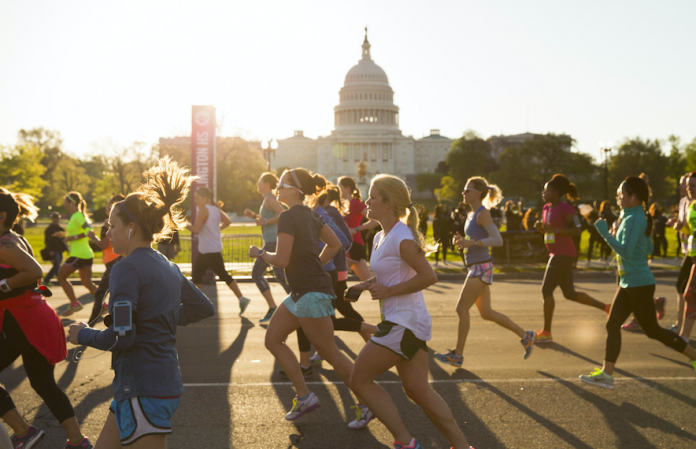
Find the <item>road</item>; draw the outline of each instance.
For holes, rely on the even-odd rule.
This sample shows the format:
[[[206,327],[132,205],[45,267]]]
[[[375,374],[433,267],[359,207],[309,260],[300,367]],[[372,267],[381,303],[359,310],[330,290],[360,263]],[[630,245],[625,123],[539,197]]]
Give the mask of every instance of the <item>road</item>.
[[[578,381],[578,376],[602,365],[605,313],[563,300],[558,292],[553,332],[555,343],[537,346],[529,360],[523,360],[521,346],[513,333],[483,320],[472,310],[472,325],[462,370],[440,365],[431,358],[430,369],[433,388],[446,400],[471,444],[478,449],[509,448],[696,448],[696,374],[684,357],[639,333],[624,333],[623,348],[618,364],[616,389],[612,391],[590,387]],[[219,311],[215,317],[179,330],[177,344],[186,392],[173,420],[174,433],[169,439],[169,448],[304,448],[391,448],[391,437],[384,426],[375,420],[363,431],[350,431],[345,424],[353,418],[353,397],[327,364],[316,370],[310,386],[322,402],[322,408],[291,425],[282,418],[291,405],[294,389],[277,375],[279,367],[263,345],[265,328],[257,323],[268,307],[252,282],[240,287],[253,300],[243,319],[238,316],[238,303],[225,285],[203,287]],[[69,360],[56,365],[56,378],[72,400],[85,434],[95,441],[109,410],[112,376],[109,354],[75,363],[72,348]],[[497,281],[492,288],[493,306],[527,329],[537,329],[543,324],[539,281]],[[26,419],[48,432],[39,448],[60,447],[66,435],[31,388],[19,360],[0,377]],[[434,327],[430,348],[441,351],[454,345],[457,319],[453,312],[460,288],[459,282],[440,282],[425,292]],[[450,448],[422,411],[403,394],[396,372],[388,372],[377,378],[395,401],[409,430],[428,448]],[[616,287],[613,278],[606,276],[577,283],[577,288],[609,303]],[[657,294],[668,297],[665,325],[676,318],[673,278],[659,278]],[[338,344],[353,359],[364,344],[357,334],[337,333]],[[379,321],[378,304],[364,298],[355,305],[369,323]],[[66,298],[57,286],[49,302],[60,312],[66,307]],[[91,304],[73,318],[86,321]],[[89,347],[83,356],[94,357],[100,352]],[[280,299],[282,290],[272,284],[275,297]],[[289,344],[296,349],[296,338],[290,337]],[[79,286],[76,293],[85,295],[86,290]]]

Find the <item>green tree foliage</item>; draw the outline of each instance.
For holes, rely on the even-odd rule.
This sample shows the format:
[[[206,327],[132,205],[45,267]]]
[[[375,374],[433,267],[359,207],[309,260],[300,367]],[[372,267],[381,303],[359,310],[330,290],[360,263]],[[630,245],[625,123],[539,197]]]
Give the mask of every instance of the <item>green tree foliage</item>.
[[[71,191],[77,191],[86,195],[90,187],[91,181],[85,169],[80,165],[79,161],[69,156],[65,155],[57,165],[53,172],[51,182],[51,203],[55,205],[61,205],[63,196]]]
[[[417,189],[420,191],[429,191],[433,195],[435,195],[435,190],[439,189],[441,185],[441,180],[445,176],[441,173],[434,172],[436,173],[419,173],[416,178],[417,184]]]
[[[225,202],[224,209],[229,211],[233,210],[242,211],[250,200],[261,199],[257,191],[256,183],[259,177],[266,169],[266,163],[261,152],[257,148],[253,148],[248,141],[237,137],[231,138],[218,138],[217,147],[217,184],[218,200]]]
[[[459,182],[450,176],[444,176],[441,180],[441,188],[435,190],[434,193],[439,201],[449,201],[457,203],[462,200],[462,188],[459,187]]]
[[[40,127],[26,130],[21,128],[18,133],[18,143],[21,145],[31,145],[40,149],[42,156],[40,163],[45,169],[43,176],[44,181],[52,179],[54,170],[63,157],[63,141],[60,132],[46,129]],[[38,199],[37,206],[43,207],[51,203],[52,189],[50,183],[46,182]]]
[[[601,190],[598,184],[598,169],[590,155],[570,151],[575,142],[571,136],[566,135],[547,134],[536,136],[525,142],[518,148],[509,148],[503,151],[500,157],[500,169],[492,174],[490,180],[501,188],[505,196],[520,196],[534,200],[539,199],[545,183],[549,181],[554,174],[559,173],[565,174],[577,185],[582,197],[588,199],[601,198]]]
[[[666,201],[673,193],[669,179],[669,157],[662,152],[659,140],[644,140],[638,137],[633,139],[626,139],[618,149],[617,154],[612,157],[609,169],[609,192],[613,192],[627,176],[644,173],[648,175],[654,199],[658,201]]]
[[[685,165],[685,171],[689,172],[696,171],[696,137],[691,142],[684,147]]]
[[[4,148],[0,149],[0,184],[13,192],[19,192],[28,194],[37,199],[42,197],[42,189],[49,184],[43,178],[46,168],[40,163],[43,156],[40,147],[27,143],[23,143],[11,148]]]
[[[498,162],[492,157],[490,142],[482,139],[478,134],[470,130],[465,132],[461,138],[454,141],[450,150],[446,156],[446,166],[449,167],[449,176],[442,179],[441,184],[443,188],[441,195],[445,198],[452,198],[452,196],[460,196],[462,190],[466,180],[473,176],[483,176],[488,177],[491,173],[499,168]]]

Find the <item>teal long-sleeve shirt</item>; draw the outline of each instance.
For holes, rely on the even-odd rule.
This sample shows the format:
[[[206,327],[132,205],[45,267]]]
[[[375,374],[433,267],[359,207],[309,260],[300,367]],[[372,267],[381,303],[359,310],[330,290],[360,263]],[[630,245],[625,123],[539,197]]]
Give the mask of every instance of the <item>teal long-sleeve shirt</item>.
[[[653,252],[653,245],[650,237],[646,236],[647,220],[642,206],[638,206],[628,209],[624,209],[623,216],[615,237],[609,233],[608,226],[605,221],[599,221],[594,225],[607,243],[620,257],[624,270],[624,274],[620,276],[619,284],[622,288],[646,286],[656,284],[655,279],[650,270],[647,261],[647,256]]]

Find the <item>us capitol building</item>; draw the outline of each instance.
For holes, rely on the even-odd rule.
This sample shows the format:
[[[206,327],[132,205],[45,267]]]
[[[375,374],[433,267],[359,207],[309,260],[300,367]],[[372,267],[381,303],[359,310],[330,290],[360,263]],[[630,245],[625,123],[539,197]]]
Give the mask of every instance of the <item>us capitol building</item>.
[[[358,165],[362,165],[366,175],[359,181],[366,182],[375,174],[388,173],[401,177],[415,190],[416,173],[434,171],[450,149],[453,140],[440,135],[438,130],[431,130],[429,136],[419,139],[403,135],[399,127],[399,107],[394,104],[394,92],[391,88],[385,71],[371,59],[367,30],[362,47],[362,59],[348,71],[342,88],[339,93],[339,103],[334,109],[334,128],[330,135],[313,139],[304,136],[303,131],[295,131],[292,137],[278,140],[278,146],[273,164],[274,168],[302,167],[321,174],[333,181],[344,175],[357,177]]]

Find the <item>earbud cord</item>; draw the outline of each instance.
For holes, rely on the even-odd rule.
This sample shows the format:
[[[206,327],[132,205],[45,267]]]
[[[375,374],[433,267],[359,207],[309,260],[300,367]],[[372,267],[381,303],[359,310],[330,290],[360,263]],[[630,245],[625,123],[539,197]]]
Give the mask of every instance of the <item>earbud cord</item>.
[[[111,347],[97,355],[89,357],[82,357],[83,352],[85,351],[76,351],[74,354],[73,358],[75,362],[78,362],[84,360],[92,359],[100,356],[110,351],[118,344],[119,337],[117,333],[116,335],[116,341]]]

